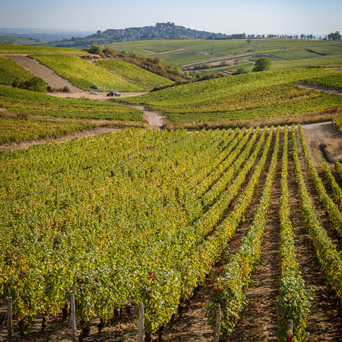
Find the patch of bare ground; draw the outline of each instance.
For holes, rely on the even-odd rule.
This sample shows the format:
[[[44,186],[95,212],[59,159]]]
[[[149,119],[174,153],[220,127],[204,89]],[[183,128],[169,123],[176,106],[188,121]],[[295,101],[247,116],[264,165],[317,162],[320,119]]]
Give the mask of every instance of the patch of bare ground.
[[[61,98],[71,98],[83,100],[96,100],[105,101],[109,101],[114,98],[112,97],[107,96],[108,92],[100,92],[96,91],[97,95],[91,94],[88,92],[80,90],[76,91],[78,92],[72,92],[68,93],[60,92],[47,93],[48,95]],[[122,92],[120,98],[123,98],[137,96],[146,94],[148,92]]]
[[[328,291],[310,239],[308,235],[307,229],[302,223],[302,215],[300,209],[301,202],[298,193],[293,157],[293,150],[292,139],[289,139],[288,181],[290,200],[291,214],[290,218],[295,231],[295,248],[297,261],[303,278],[305,282],[306,289],[315,288],[315,294],[311,304],[311,312],[308,318],[307,330],[310,334],[308,341],[342,341],[342,322],[341,317],[336,314],[336,309]],[[321,226],[325,228],[335,243],[339,244],[336,233],[331,228],[327,216],[324,212],[320,204],[313,184],[309,179],[309,175],[305,165],[305,160],[301,152],[300,159],[307,188],[316,211],[317,216],[320,222]],[[300,146],[298,139],[297,145]]]
[[[342,95],[342,90],[340,89],[335,89],[322,86],[309,84],[305,83],[297,83],[296,85],[299,87],[308,89],[312,89],[320,91],[324,91],[329,93],[334,94]]]
[[[56,88],[62,88],[66,86],[73,92],[77,92],[81,90],[75,86],[70,82],[59,75],[51,69],[43,65],[37,61],[26,56],[22,56],[8,55],[7,57],[11,59],[15,62],[21,65],[26,69],[31,72],[35,75],[43,79],[47,84]]]
[[[281,125],[302,124],[307,126],[320,123],[331,123],[331,120],[342,115],[342,109],[334,109],[315,113],[297,114],[271,118],[263,118],[252,120],[234,120],[224,119],[216,121],[206,122],[193,121],[189,122],[185,121],[181,122],[176,122],[165,120],[164,127],[166,129],[186,129],[190,130],[213,129],[224,129],[240,127],[260,127],[274,125]]]
[[[332,167],[335,159],[336,160],[342,159],[342,134],[334,122],[321,124],[303,126],[304,134],[310,155],[315,166],[318,167],[321,165],[321,161],[324,160]]]
[[[275,334],[277,327],[277,317],[275,304],[278,293],[277,279],[279,278],[279,255],[278,250],[279,246],[280,226],[278,212],[279,208],[280,188],[280,176],[281,178],[280,168],[282,148],[282,140],[281,138],[277,169],[273,185],[271,201],[269,209],[261,255],[261,265],[256,267],[256,270],[252,277],[252,281],[256,282],[257,286],[249,288],[246,293],[249,302],[247,307],[242,311],[238,320],[237,325],[228,341],[234,342],[255,341],[277,341]],[[268,161],[265,170],[268,170],[273,149],[270,150]],[[232,252],[236,251],[240,243],[238,239],[235,249],[232,240]],[[263,188],[260,183],[258,187],[258,193],[261,195]],[[245,228],[247,233],[248,227],[252,222],[252,219]],[[252,210],[256,209],[257,202]]]
[[[156,55],[165,54],[175,52],[183,51],[186,49],[182,48],[178,48],[180,49],[166,50],[168,51],[157,52],[150,50],[145,49],[144,51],[152,53]]]

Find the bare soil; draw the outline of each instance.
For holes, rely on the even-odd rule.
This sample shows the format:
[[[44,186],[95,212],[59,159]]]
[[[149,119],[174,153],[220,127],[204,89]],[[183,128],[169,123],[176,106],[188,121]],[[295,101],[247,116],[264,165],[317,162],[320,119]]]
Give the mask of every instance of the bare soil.
[[[152,53],[156,55],[165,54],[175,52],[183,51],[186,49],[182,48],[178,48],[180,49],[176,49],[165,51],[159,52],[155,52],[151,50],[147,50],[145,49],[144,51]]]
[[[250,304],[240,313],[237,325],[228,341],[233,342],[258,341],[277,341],[274,335],[277,328],[277,317],[275,305],[276,297],[278,293],[277,279],[279,278],[279,252],[278,254],[280,226],[278,212],[279,208],[280,188],[280,168],[282,148],[282,144],[280,144],[280,150],[278,156],[278,163],[272,191],[271,203],[269,209],[261,255],[261,264],[257,266],[255,272],[252,277],[252,281],[257,284],[255,287],[251,286],[246,292],[247,299]],[[262,193],[267,171],[271,161],[271,154],[270,152],[265,167],[265,171],[258,188],[257,194],[259,198]],[[234,236],[231,244],[232,248],[231,252],[235,253],[240,245],[240,239],[236,240]],[[241,226],[245,232],[243,235],[247,233],[249,227],[253,219],[253,215],[246,226],[244,222]],[[254,202],[249,211],[253,213],[259,202]],[[271,148],[274,149],[274,140]]]
[[[340,148],[342,145],[342,134],[339,130],[336,124],[331,122],[329,123],[322,123],[306,125],[303,125],[304,134],[310,155],[315,166],[320,167],[322,160],[326,161],[332,168],[335,159],[339,160],[342,152]]]
[[[31,72],[36,76],[41,78],[49,85],[53,87],[58,89],[67,86],[73,92],[78,92],[82,91],[67,80],[63,78],[51,69],[43,65],[36,60],[30,58],[26,56],[10,55],[5,56],[9,58],[18,64],[23,66],[26,69]]]

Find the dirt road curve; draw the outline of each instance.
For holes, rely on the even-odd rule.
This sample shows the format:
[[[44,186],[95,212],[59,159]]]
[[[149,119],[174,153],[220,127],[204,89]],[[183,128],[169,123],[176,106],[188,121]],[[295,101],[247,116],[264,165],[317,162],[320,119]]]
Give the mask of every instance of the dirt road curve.
[[[65,79],[52,70],[41,64],[37,61],[28,57],[15,55],[5,55],[9,58],[18,64],[22,65],[26,69],[31,72],[36,76],[41,78],[49,85],[55,88],[62,88],[66,86],[73,92],[79,92],[83,90],[81,90]]]
[[[76,138],[80,138],[92,136],[112,132],[117,132],[122,130],[114,128],[108,127],[97,127],[97,128],[87,131],[76,132],[70,133],[63,137],[55,139],[53,138],[46,138],[39,140],[22,142],[20,143],[8,143],[0,146],[0,152],[8,151],[12,151],[22,149],[27,149],[33,145],[37,145],[44,144],[48,142],[55,142],[60,143],[70,141]]]
[[[89,98],[87,99],[94,100],[98,100],[102,101],[112,99],[116,97],[109,97],[107,96],[107,92],[97,92],[97,95],[89,94],[90,93],[79,89],[78,90],[77,92],[65,93],[55,92],[57,93],[48,93],[48,96],[49,95],[62,98],[74,98],[78,99],[82,97]],[[128,92],[124,93],[121,93],[120,99],[121,98],[123,98],[135,96],[146,94],[146,92]]]
[[[304,83],[297,83],[296,85],[299,87],[308,89],[312,89],[320,91],[325,91],[331,94],[335,94],[342,95],[342,90],[335,89],[321,86],[308,84]]]

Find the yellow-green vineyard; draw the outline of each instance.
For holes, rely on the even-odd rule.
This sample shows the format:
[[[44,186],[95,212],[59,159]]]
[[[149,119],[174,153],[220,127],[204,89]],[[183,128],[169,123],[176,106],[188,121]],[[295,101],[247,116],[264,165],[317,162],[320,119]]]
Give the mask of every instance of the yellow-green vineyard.
[[[294,320],[294,331],[297,341],[313,341],[318,335],[313,329],[315,306],[322,301],[314,288],[326,283],[327,307],[331,313],[330,341],[334,341],[340,327],[337,319],[342,297],[342,263],[340,239],[342,232],[341,194],[342,180],[341,164],[323,165],[324,173],[318,173],[310,158],[303,128],[285,127],[188,132],[184,130],[166,131],[144,130],[130,130],[58,144],[46,144],[23,151],[0,153],[0,289],[5,299],[10,295],[13,300],[13,312],[23,332],[29,332],[37,317],[56,315],[67,306],[72,292],[76,298],[76,316],[87,326],[96,316],[109,325],[112,317],[124,307],[144,302],[146,340],[169,325],[185,302],[191,302],[200,287],[204,286],[218,263],[223,263],[221,271],[213,279],[212,291],[203,304],[210,324],[214,327],[216,305],[220,302],[222,310],[221,340],[240,341],[236,336],[249,299],[249,289],[265,286],[253,280],[255,269],[260,262],[266,264],[262,254],[271,233],[279,249],[274,255],[274,261],[278,266],[272,275],[277,294],[276,300],[270,302],[274,309],[273,319],[277,322],[267,340],[286,340],[286,324],[288,319]],[[304,268],[312,256],[322,275],[315,287]],[[303,225],[311,242],[303,256],[298,241],[299,225]],[[321,221],[324,211],[328,221]]]

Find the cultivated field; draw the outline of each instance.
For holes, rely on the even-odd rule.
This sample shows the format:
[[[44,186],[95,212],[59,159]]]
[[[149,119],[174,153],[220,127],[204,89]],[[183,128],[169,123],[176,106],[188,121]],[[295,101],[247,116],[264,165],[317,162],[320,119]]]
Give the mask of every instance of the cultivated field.
[[[285,341],[287,318],[294,319],[295,333],[308,341],[340,341],[341,322],[335,305],[341,301],[342,266],[340,237],[342,233],[341,192],[342,181],[340,164],[316,169],[309,155],[302,128],[266,128],[253,130],[203,131],[189,135],[185,130],[171,131],[137,130],[105,135],[58,144],[38,146],[27,151],[5,152],[0,155],[1,191],[0,287],[5,296],[14,296],[13,310],[25,332],[39,317],[50,317],[50,328],[40,333],[37,323],[26,338],[47,339],[53,335],[56,341],[68,341],[68,324],[61,321],[60,311],[68,305],[70,293],[75,293],[77,318],[92,328],[89,340],[115,340],[118,335],[130,342],[136,339],[137,328],[134,310],[141,300],[145,305],[145,327],[148,334],[163,333],[166,341],[177,340],[175,328],[191,318],[185,314],[183,319],[181,307],[188,313],[196,307],[198,320],[204,319],[197,307],[205,308],[209,323],[192,330],[191,324],[182,334],[189,341],[207,341],[215,316],[215,303],[220,302],[222,309],[221,336],[231,341],[276,341],[277,337]],[[96,323],[103,332],[98,336]],[[15,335],[20,334],[15,322]],[[246,310],[246,299],[251,301]],[[176,326],[171,327],[171,318]]]
[[[193,128],[197,128],[204,122],[215,122],[216,127],[225,127],[234,126],[235,122],[278,118],[280,121],[294,115],[298,116],[302,115],[304,120],[306,115],[315,115],[327,111],[326,119],[332,119],[330,110],[342,107],[342,96],[335,94],[330,94],[312,89],[299,88],[294,84],[298,83],[323,84],[341,88],[342,72],[332,71],[321,68],[301,68],[301,69],[269,71],[260,73],[253,73],[233,76],[187,84],[152,92],[148,94],[127,99],[117,99],[116,101],[134,104],[143,104],[154,110],[158,110],[170,120],[172,126],[175,122],[178,126],[192,124]]]
[[[134,41],[108,44],[117,51],[133,51],[149,57],[158,57],[170,62],[183,66],[191,64],[194,65],[199,63],[208,62],[233,58],[240,64],[239,57],[244,56],[248,56],[253,60],[257,54],[262,54],[276,57],[279,60],[274,63],[280,63],[278,68],[290,68],[298,66],[307,66],[320,64],[319,60],[322,58],[326,60],[333,57],[337,64],[342,64],[342,42],[320,41],[312,41],[297,39],[252,39],[249,45],[246,39],[237,39],[235,40],[168,40]],[[333,64],[329,62],[327,64]]]

